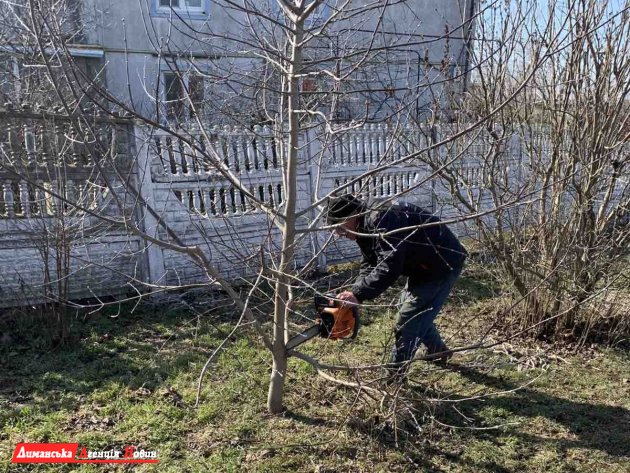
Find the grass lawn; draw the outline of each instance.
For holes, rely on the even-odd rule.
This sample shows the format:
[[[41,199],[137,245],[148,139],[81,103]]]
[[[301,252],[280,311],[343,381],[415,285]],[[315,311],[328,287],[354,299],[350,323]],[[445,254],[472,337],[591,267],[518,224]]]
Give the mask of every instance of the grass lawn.
[[[232,327],[228,320],[196,316],[187,310],[141,306],[132,314],[127,307],[116,318],[102,312],[74,321],[75,345],[51,350],[32,324],[25,321],[11,327],[10,340],[0,344],[0,471],[283,471],[335,472],[339,471],[550,472],[629,472],[630,464],[630,354],[625,348],[590,348],[577,355],[523,341],[457,355],[447,370],[419,362],[412,370],[409,385],[399,393],[413,406],[413,416],[386,417],[392,406],[343,387],[321,379],[306,363],[291,359],[284,416],[267,416],[265,407],[270,361],[259,340],[245,329],[229,342],[206,376],[199,407],[194,407],[197,381],[202,365]],[[76,442],[91,449],[105,449],[132,444],[159,452],[159,465],[10,465],[9,460],[17,442]],[[477,316],[492,312],[496,304],[492,288],[473,277],[464,276],[439,321],[451,345],[460,346],[475,341],[486,326]],[[356,341],[347,343],[312,341],[303,350],[331,363],[372,363],[381,360],[396,313],[383,307],[366,309],[366,323]],[[388,301],[397,295],[392,290],[381,302]]]

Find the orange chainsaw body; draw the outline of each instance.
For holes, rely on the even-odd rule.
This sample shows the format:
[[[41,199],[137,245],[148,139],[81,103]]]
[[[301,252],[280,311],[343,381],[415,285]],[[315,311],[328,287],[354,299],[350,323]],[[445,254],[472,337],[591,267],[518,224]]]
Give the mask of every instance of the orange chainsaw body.
[[[351,338],[356,335],[355,327],[358,322],[356,312],[356,308],[346,307],[326,307],[321,310],[320,316],[323,320],[330,319],[329,317],[332,317],[332,326],[328,331],[327,337],[334,340],[339,339]]]
[[[290,351],[316,336],[334,340],[346,340],[356,338],[359,327],[359,310],[357,306],[350,307],[346,306],[341,307],[338,300],[336,301],[329,297],[316,296],[315,301],[315,305],[318,316],[316,320],[316,324],[289,339],[286,344],[286,349]]]

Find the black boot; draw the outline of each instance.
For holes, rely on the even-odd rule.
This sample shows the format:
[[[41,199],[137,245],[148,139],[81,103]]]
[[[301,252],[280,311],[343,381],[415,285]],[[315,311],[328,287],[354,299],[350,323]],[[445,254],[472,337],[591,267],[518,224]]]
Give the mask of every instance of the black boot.
[[[430,350],[428,350],[425,356],[421,357],[423,360],[443,365],[448,363],[448,361],[453,357],[453,352],[448,348],[446,344],[442,343],[441,345]]]

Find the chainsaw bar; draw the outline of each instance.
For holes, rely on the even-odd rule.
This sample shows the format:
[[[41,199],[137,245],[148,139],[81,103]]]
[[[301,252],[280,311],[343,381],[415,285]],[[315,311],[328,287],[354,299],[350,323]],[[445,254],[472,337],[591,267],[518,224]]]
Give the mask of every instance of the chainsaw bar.
[[[319,324],[317,324],[312,326],[300,333],[293,337],[289,339],[286,345],[286,349],[289,350],[293,349],[305,342],[321,334],[321,328]]]

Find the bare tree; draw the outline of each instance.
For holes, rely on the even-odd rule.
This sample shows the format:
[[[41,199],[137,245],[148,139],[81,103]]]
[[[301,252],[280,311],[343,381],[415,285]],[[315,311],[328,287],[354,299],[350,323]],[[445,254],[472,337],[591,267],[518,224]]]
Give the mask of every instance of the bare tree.
[[[166,73],[142,78],[147,98],[141,107],[130,88],[128,94],[113,93],[78,67],[63,20],[66,11],[43,0],[4,5],[22,26],[10,36],[36,59],[54,95],[53,102],[62,110],[84,145],[120,212],[115,221],[149,245],[185,255],[198,266],[208,282],[221,284],[248,320],[256,322],[250,303],[221,275],[213,257],[204,250],[204,244],[189,244],[170,226],[159,209],[142,196],[142,177],[130,179],[115,165],[116,157],[95,138],[99,132],[82,105],[106,112],[124,113],[150,128],[137,144],[141,153],[155,144],[155,132],[167,133],[157,154],[161,157],[170,153],[171,171],[210,170],[229,185],[208,197],[194,190],[178,189],[177,177],[168,183],[179,202],[198,212],[189,219],[199,235],[197,241],[211,240],[218,246],[213,221],[208,225],[199,224],[212,215],[223,216],[230,209],[256,209],[269,220],[269,234],[258,242],[253,268],[261,260],[263,265],[253,271],[274,286],[272,329],[269,337],[258,327],[273,357],[268,406],[271,412],[280,412],[288,358],[285,344],[289,336],[288,318],[292,312],[291,295],[315,260],[300,267],[296,265],[296,252],[311,241],[311,231],[317,220],[316,208],[331,188],[310,202],[300,198],[299,189],[305,175],[298,175],[298,166],[316,165],[319,169],[328,148],[339,142],[341,134],[371,120],[401,122],[418,111],[418,98],[430,91],[434,77],[426,73],[426,83],[410,85],[409,77],[418,78],[419,73],[408,68],[412,49],[429,42],[417,34],[397,34],[388,15],[392,8],[406,8],[403,2],[277,2],[224,2],[224,8],[239,31],[224,32],[219,25],[198,29],[172,7],[168,13],[174,26],[195,37],[194,44],[216,60],[203,62],[182,54],[182,40],[187,34],[159,38],[149,19],[146,33],[163,61]],[[278,169],[280,181],[264,185],[260,193],[243,175],[245,170],[260,167],[260,163],[232,161],[232,143],[217,142],[215,129],[208,126],[210,114],[217,118],[210,124],[268,125],[264,133],[257,127],[250,128],[255,140],[270,143],[270,153],[264,156],[265,169]],[[236,243],[232,234],[223,247],[234,258],[252,262],[251,243]],[[306,156],[303,150],[316,144],[320,149],[316,156]],[[113,158],[113,167],[105,169],[99,155]],[[379,104],[364,98],[380,94],[386,98]],[[428,63],[414,52],[416,69]],[[394,75],[389,63],[398,62],[401,70]],[[150,282],[152,287],[164,286],[158,279]],[[341,126],[334,123],[350,118],[354,120]],[[78,207],[77,202],[65,198],[68,205]],[[432,41],[444,40],[439,33]],[[153,169],[153,162],[141,170]]]

